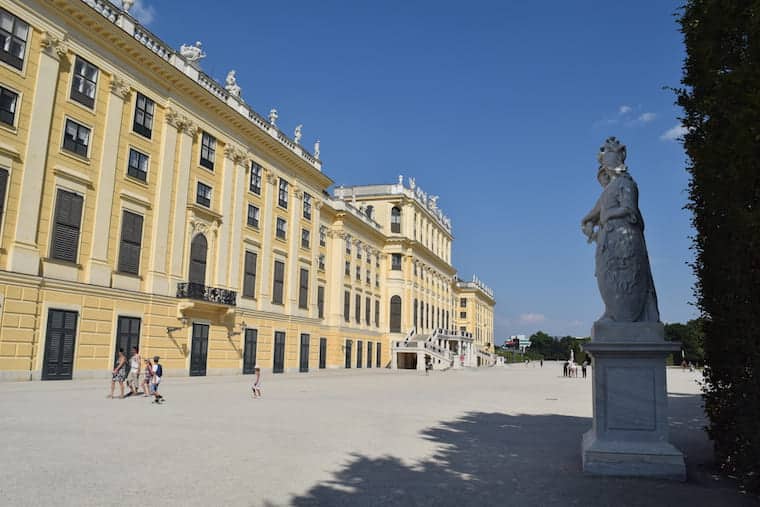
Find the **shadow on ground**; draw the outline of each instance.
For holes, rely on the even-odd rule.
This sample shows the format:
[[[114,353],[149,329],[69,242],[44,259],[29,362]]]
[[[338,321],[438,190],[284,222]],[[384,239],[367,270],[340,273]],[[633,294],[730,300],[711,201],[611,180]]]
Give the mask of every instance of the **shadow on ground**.
[[[354,454],[348,463],[329,480],[314,486],[305,495],[292,498],[290,504],[298,506],[370,506],[513,505],[580,505],[649,506],[681,503],[692,506],[758,505],[754,499],[741,495],[732,483],[716,480],[712,475],[710,444],[703,431],[704,422],[699,396],[670,396],[670,417],[672,441],[687,454],[688,482],[682,483],[637,479],[588,477],[582,474],[580,455],[581,436],[591,425],[590,419],[557,415],[508,415],[500,413],[473,412],[423,431],[421,437],[438,443],[438,451],[429,459],[415,463],[405,463],[393,456],[375,458]]]

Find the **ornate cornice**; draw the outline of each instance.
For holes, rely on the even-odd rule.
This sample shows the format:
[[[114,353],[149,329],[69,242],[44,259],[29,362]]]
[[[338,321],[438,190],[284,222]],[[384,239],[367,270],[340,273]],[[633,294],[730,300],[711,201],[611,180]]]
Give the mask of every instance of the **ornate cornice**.
[[[68,51],[68,44],[65,35],[62,37],[58,37],[50,32],[44,31],[40,42],[41,46],[44,53],[58,60],[59,59],[65,56]]]
[[[131,87],[126,80],[122,77],[116,74],[111,76],[110,89],[111,93],[124,100],[128,99],[130,95],[131,91]]]

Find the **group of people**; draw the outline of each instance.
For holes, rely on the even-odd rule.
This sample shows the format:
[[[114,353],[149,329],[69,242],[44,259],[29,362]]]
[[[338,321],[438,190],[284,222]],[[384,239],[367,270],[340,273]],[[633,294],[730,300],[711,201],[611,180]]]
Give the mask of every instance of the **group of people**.
[[[569,360],[563,363],[563,377],[578,377],[578,373],[579,365],[573,361]],[[587,377],[587,368],[589,364],[588,360],[584,360],[580,367],[583,379]]]
[[[152,362],[148,358],[142,359],[138,347],[134,346],[131,350],[131,355],[128,360],[123,349],[119,349],[115,366],[112,372],[111,390],[108,398],[114,399],[114,390],[117,382],[119,385],[122,399],[131,396],[136,396],[142,391],[144,397],[153,397],[153,403],[161,404],[165,399],[159,392],[159,387],[163,374],[159,356],[154,356]],[[125,381],[129,391],[125,394]]]

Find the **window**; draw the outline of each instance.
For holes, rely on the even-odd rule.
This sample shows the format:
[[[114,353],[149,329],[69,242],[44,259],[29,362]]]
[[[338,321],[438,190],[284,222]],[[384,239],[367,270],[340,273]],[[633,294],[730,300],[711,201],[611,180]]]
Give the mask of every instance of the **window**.
[[[375,277],[375,286],[379,288],[380,284],[380,278],[379,274],[376,274]]]
[[[59,189],[56,198],[54,222],[53,226],[50,256],[55,259],[72,262],[76,262],[77,258],[83,201],[83,197],[74,193]]]
[[[0,86],[0,122],[1,122],[12,127],[15,125],[15,115],[17,107],[18,98],[18,94],[4,87]]]
[[[365,322],[368,327],[370,325],[371,317],[371,300],[369,297],[365,297]]]
[[[0,60],[19,70],[22,70],[29,28],[28,24],[14,16],[4,9],[0,9]]]
[[[418,299],[414,299],[413,308],[413,324],[415,328],[418,328]]]
[[[467,306],[467,299],[465,298],[460,298],[460,307],[462,308],[466,308]]]
[[[282,218],[278,217],[276,223],[276,237],[284,240],[286,237],[286,221]]]
[[[254,193],[260,195],[261,191],[262,175],[262,167],[258,164],[254,162],[251,162],[251,170],[250,177],[249,190]]]
[[[324,226],[320,226],[319,235],[319,243],[322,247],[326,246],[326,229]]]
[[[347,237],[345,240],[345,245],[346,253],[349,257],[351,253],[351,241],[350,237]]]
[[[0,168],[0,226],[2,225],[2,221],[4,210],[5,201],[6,193],[8,185],[9,174],[8,170]]]
[[[134,149],[130,148],[127,174],[130,176],[143,181],[147,181],[147,174],[149,163],[149,156]]]
[[[324,254],[320,254],[318,258],[318,268],[320,271],[324,271],[325,269],[325,256]]]
[[[371,284],[371,274],[369,269],[366,270],[366,275],[365,280],[366,284]]]
[[[255,288],[257,268],[257,253],[246,251],[245,253],[244,266],[243,297],[255,298]]]
[[[210,208],[212,195],[212,188],[204,183],[198,182],[197,184],[196,203],[205,207]]]
[[[325,290],[323,286],[318,286],[317,295],[318,318],[323,319],[324,317],[324,294]]]
[[[306,249],[310,248],[310,231],[306,229],[302,229],[301,242],[301,246]]]
[[[360,246],[358,248],[357,246],[357,251],[356,258],[358,259],[362,259],[362,250]]]
[[[247,210],[247,225],[257,228],[259,227],[260,212],[259,208],[253,205],[249,204]]]
[[[66,120],[63,144],[63,149],[84,157],[88,157],[88,152],[91,130],[88,128],[70,119]]]
[[[273,291],[273,304],[283,304],[284,271],[284,263],[280,261],[275,261],[274,264]]]
[[[376,328],[377,327],[379,327],[379,321],[380,301],[376,299],[375,304],[374,319]]]
[[[94,108],[94,103],[97,85],[97,81],[99,72],[98,68],[77,55],[75,63],[71,89],[71,98],[76,101],[90,108]]]
[[[301,268],[300,271],[299,296],[299,308],[304,309],[308,309],[308,300],[309,272],[307,269]]]
[[[350,291],[345,291],[344,294],[344,318],[345,322],[349,322],[350,320]]]
[[[362,323],[361,322],[361,295],[357,294],[355,296],[355,322],[358,324]]]
[[[201,138],[200,165],[212,171],[214,170],[215,153],[216,145],[216,139],[211,135],[204,131]]]
[[[393,207],[391,210],[391,233],[401,233],[401,210],[397,207]]]
[[[133,124],[133,131],[148,138],[152,138],[152,128],[155,109],[155,102],[138,92],[137,94]]]
[[[311,221],[312,213],[312,198],[310,194],[304,192],[303,197],[303,218]]]
[[[143,220],[142,216],[125,210],[123,213],[122,223],[121,240],[118,263],[118,270],[123,273],[138,275],[139,271]]]
[[[459,316],[461,319],[465,319],[467,317],[467,313],[465,311],[461,311]]]
[[[278,191],[278,204],[283,208],[287,209],[288,205],[288,182],[280,177]]]
[[[393,296],[390,300],[390,332],[401,332],[401,306],[402,304],[400,296]]]
[[[397,254],[396,253],[392,254],[392,265],[391,269],[394,270],[401,270],[402,268],[402,258],[401,254]]]
[[[357,265],[355,269],[356,276],[356,280],[359,281],[361,280],[361,267]]]
[[[346,261],[345,264],[345,274],[346,276],[350,276],[350,268],[351,266],[350,261]]]

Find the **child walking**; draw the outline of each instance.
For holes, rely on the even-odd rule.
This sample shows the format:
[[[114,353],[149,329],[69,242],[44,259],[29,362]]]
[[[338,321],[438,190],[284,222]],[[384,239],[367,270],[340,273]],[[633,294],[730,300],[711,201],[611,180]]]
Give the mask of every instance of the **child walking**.
[[[261,382],[262,376],[260,367],[257,364],[254,368],[254,372],[255,376],[252,387],[253,399],[260,398],[262,395]]]
[[[150,359],[144,359],[145,364],[144,377],[142,384],[144,395],[145,398],[151,396],[151,386],[152,382],[153,370],[152,365]]]
[[[162,365],[159,364],[160,357],[155,355],[153,359],[154,363],[152,368],[153,374],[151,380],[151,390],[154,397],[153,403],[159,404],[163,402],[164,400],[163,396],[158,393],[159,385],[161,381],[162,377]]]

